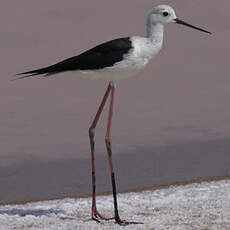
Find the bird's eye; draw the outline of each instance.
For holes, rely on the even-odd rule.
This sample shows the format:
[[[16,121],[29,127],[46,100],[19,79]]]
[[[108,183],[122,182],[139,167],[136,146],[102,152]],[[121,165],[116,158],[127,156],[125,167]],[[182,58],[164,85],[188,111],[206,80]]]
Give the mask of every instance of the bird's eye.
[[[167,12],[163,12],[163,16],[166,17],[170,14]]]

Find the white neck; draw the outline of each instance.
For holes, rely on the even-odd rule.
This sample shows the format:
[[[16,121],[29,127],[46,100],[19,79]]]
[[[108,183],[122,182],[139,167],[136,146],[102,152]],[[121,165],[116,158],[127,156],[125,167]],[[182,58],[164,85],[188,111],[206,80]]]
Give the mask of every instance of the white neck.
[[[160,46],[162,45],[163,41],[164,25],[162,23],[158,23],[152,24],[152,23],[148,18],[147,23],[147,36],[150,40],[152,43],[157,44]]]

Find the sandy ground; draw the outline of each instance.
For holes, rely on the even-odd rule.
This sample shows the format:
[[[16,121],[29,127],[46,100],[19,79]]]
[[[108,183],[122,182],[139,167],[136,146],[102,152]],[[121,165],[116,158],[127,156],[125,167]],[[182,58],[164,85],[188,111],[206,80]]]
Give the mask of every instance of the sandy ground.
[[[66,195],[80,195],[90,192],[90,176],[88,128],[92,120],[106,87],[106,81],[93,81],[62,75],[46,79],[37,78],[18,81],[11,81],[16,73],[48,65],[77,54],[99,43],[118,37],[133,35],[145,36],[146,32],[145,24],[147,12],[155,5],[162,3],[162,0],[132,0],[127,1],[121,0],[112,1],[72,0],[65,1],[47,0],[34,1],[28,0],[4,1],[0,8],[0,57],[1,61],[0,80],[0,202],[17,201],[36,199],[49,199]],[[230,174],[230,140],[230,109],[229,105],[230,91],[229,64],[230,48],[229,43],[230,37],[229,22],[230,0],[219,1],[201,0],[191,1],[165,0],[164,3],[172,5],[175,9],[178,17],[190,23],[207,29],[214,33],[211,36],[179,25],[171,24],[166,27],[163,48],[157,58],[142,72],[136,77],[119,82],[116,92],[112,132],[112,141],[118,188],[120,190],[206,177]],[[107,112],[105,110],[96,131],[97,174],[98,191],[111,191],[104,140]]]
[[[106,222],[96,223],[90,219],[91,198],[73,199],[67,199],[30,203],[23,205],[8,205],[0,207],[0,230],[7,230],[15,229],[26,230],[36,230],[41,229],[45,230],[90,229],[134,229],[163,230],[167,229],[174,230],[199,230],[203,229],[214,230],[229,230],[230,222],[230,180],[224,180],[216,182],[210,182],[196,183],[183,186],[172,186],[168,188],[152,191],[146,191],[138,193],[134,193],[118,194],[120,215],[130,221],[140,221],[144,224],[134,225],[123,227],[116,225],[113,220]],[[110,196],[102,196],[98,197],[98,209],[107,216],[111,215],[113,209],[112,202],[112,197]]]

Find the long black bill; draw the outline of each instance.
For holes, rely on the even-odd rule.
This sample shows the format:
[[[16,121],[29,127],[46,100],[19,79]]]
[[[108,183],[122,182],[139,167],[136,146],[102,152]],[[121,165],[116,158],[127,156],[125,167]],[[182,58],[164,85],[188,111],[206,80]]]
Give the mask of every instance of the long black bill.
[[[177,24],[180,24],[185,26],[190,27],[197,30],[207,33],[211,34],[212,33],[208,31],[198,27],[194,26],[183,21],[177,18],[175,19],[174,19]]]

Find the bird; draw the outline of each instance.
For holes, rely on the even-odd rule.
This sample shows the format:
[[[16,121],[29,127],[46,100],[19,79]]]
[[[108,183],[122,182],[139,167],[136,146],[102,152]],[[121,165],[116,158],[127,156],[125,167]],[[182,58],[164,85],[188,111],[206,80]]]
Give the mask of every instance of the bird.
[[[210,34],[211,32],[196,26],[194,26],[178,18],[173,8],[168,5],[157,5],[148,12],[146,22],[146,36],[133,36],[118,38],[102,43],[76,56],[74,56],[49,66],[28,71],[17,74],[17,75],[21,75],[15,79],[20,79],[37,76],[41,75],[45,77],[62,73],[67,74],[73,71],[78,76],[86,76],[91,79],[103,79],[108,81],[108,85],[100,105],[92,122],[89,128],[89,135],[91,154],[92,180],[92,197],[91,218],[99,223],[103,220],[114,220],[118,225],[141,224],[141,222],[135,222],[123,220],[120,217],[118,210],[117,193],[114,168],[112,160],[111,133],[111,129],[115,90],[117,85],[117,81],[121,79],[131,77],[136,75],[149,64],[152,59],[158,54],[162,47],[164,30],[167,24],[174,23],[182,25]],[[108,155],[112,186],[112,190],[114,207],[114,215],[110,218],[103,216],[98,210],[96,204],[96,185],[95,162],[95,139],[94,141],[96,127],[106,102],[110,96],[108,118],[105,138],[105,142]]]

